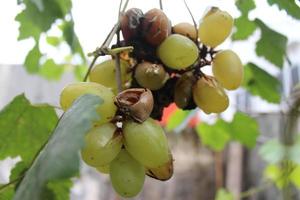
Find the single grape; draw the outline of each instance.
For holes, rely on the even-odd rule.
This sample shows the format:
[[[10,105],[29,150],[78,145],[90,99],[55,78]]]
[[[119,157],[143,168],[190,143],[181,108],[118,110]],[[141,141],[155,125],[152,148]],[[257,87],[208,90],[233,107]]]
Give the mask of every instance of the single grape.
[[[116,127],[113,123],[107,123],[93,128],[86,134],[85,139],[85,146],[82,150],[81,152],[82,158],[88,165],[95,167],[107,165],[117,156],[121,149],[122,145],[122,136],[120,135],[115,135]]]
[[[114,103],[114,95],[112,91],[108,88],[102,85],[97,83],[87,82],[79,82],[77,83],[72,83],[66,86],[61,93],[60,98],[60,104],[63,110],[67,110],[77,98],[85,94],[93,94],[99,96],[103,101],[103,102],[97,109],[98,114],[100,115],[100,120],[96,123],[98,124],[102,124],[110,121],[115,115],[117,108]]]
[[[127,10],[125,14],[123,15],[122,16],[120,25],[123,37],[125,41],[128,41],[137,37],[139,32],[141,21],[143,17],[143,11],[137,8],[132,8],[128,10]]]
[[[227,108],[229,104],[229,100],[227,95],[224,90],[220,85],[214,78],[215,77],[207,76],[205,77],[201,77],[196,83],[193,88],[193,97],[195,102],[198,107],[208,114],[213,113],[220,113],[227,109]]]
[[[155,179],[157,179],[163,181],[169,180],[172,177],[173,173],[173,159],[171,154],[170,153],[169,161],[164,164],[164,165],[154,168],[147,168],[146,171],[146,175],[147,175]]]
[[[165,135],[164,131],[160,125],[153,119],[149,118],[145,122],[141,123],[136,123],[132,121],[128,121],[124,123],[123,131],[124,137],[124,142],[126,150],[137,160],[145,166],[151,168],[158,167],[165,164],[169,159],[169,152],[167,139]]]
[[[91,71],[89,75],[89,78],[91,82],[95,82],[103,85],[107,87],[112,89],[115,94],[117,93],[116,71],[115,66],[115,60],[107,60],[95,66]],[[131,79],[131,74],[129,71],[130,66],[129,65],[126,61],[121,60],[120,64],[121,72],[121,77],[123,88],[125,88],[126,83],[129,83]]]
[[[136,196],[141,190],[143,186],[145,178],[145,168],[137,161],[124,149],[122,149],[116,158],[111,162],[109,172],[110,170],[110,176],[112,184],[113,187],[118,194],[123,197],[127,197],[127,198]]]
[[[145,88],[147,88],[151,90],[157,90],[163,87],[169,76],[168,75],[165,70],[161,64],[156,64],[148,62],[145,61],[137,65],[136,69],[135,70],[135,78],[139,85]]]
[[[187,37],[194,41],[196,41],[198,36],[197,35],[197,31],[195,27],[191,24],[189,23],[183,22],[178,24],[177,23],[174,27],[173,25],[173,33],[179,34]]]
[[[213,48],[219,45],[228,37],[231,32],[233,25],[234,21],[232,17],[226,11],[222,11],[219,9],[215,7],[213,7],[204,17],[200,23],[199,26],[198,35],[202,43]]]
[[[171,24],[168,18],[164,13],[162,10],[154,8],[145,13],[144,18],[142,21],[142,33],[146,41],[150,44],[154,46],[158,46],[161,42],[165,40],[171,32]]]
[[[231,50],[223,50],[225,51],[218,52],[215,56],[213,60],[212,70],[215,77],[220,83],[223,87],[229,90],[233,90],[238,88],[241,84],[243,79],[243,66],[241,61],[239,57],[236,53]]]
[[[199,52],[197,47],[195,43],[193,41],[186,37],[178,34],[173,34],[167,38],[158,48],[158,55],[161,60],[164,64],[170,68],[178,70],[184,69],[189,66],[191,65],[197,60]]]
[[[103,165],[105,166],[100,166],[96,167],[96,170],[101,173],[105,174],[109,174],[109,171],[110,165]]]

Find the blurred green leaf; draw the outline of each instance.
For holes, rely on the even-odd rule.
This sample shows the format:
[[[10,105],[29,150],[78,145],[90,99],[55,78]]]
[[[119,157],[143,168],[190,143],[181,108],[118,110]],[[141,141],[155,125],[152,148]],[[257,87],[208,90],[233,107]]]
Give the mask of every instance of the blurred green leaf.
[[[279,168],[280,167],[274,164],[271,164],[267,166],[264,171],[264,177],[274,182],[278,188],[282,188],[284,185],[284,180],[283,178],[281,169]]]
[[[47,192],[43,193],[43,200],[65,200],[70,199],[70,190],[73,184],[71,180],[69,179],[66,179],[62,180],[57,180],[48,182],[46,188],[47,186]]]
[[[230,124],[221,119],[218,119],[216,123],[212,125],[211,125],[204,123],[200,123],[196,128],[197,132],[200,137],[203,144],[206,145],[215,151],[219,151],[223,150],[230,139]]]
[[[259,129],[257,121],[251,117],[244,113],[240,112],[236,112],[233,120],[231,123],[231,132],[230,132],[232,139],[239,141],[242,144],[249,148],[253,148],[256,144],[256,140],[259,134]]]
[[[45,105],[31,105],[24,95],[20,95],[15,97],[12,102],[5,107],[0,113],[0,128],[1,132],[0,137],[0,160],[5,158],[9,156],[13,157],[20,156],[24,164],[27,166],[31,163],[36,153],[47,140],[51,132],[54,128],[58,120],[55,111],[52,107]]]
[[[217,192],[217,194],[215,200],[234,200],[234,198],[233,194],[226,190],[222,188],[223,189],[219,189]]]
[[[47,43],[51,45],[56,47],[60,44],[62,39],[60,37],[52,36],[47,36],[46,39]]]
[[[249,11],[253,10],[256,6],[254,1],[252,0],[237,0],[236,3],[237,8],[241,11],[242,15],[246,15],[247,16],[249,12]]]
[[[295,0],[268,0],[268,2],[271,6],[272,5],[276,4],[280,10],[284,10],[288,13],[287,14],[297,19],[300,19],[300,9],[298,5],[296,4]]]
[[[284,145],[279,142],[278,140],[274,139],[265,143],[261,146],[259,150],[259,154],[265,161],[270,163],[273,164],[279,163],[282,159],[283,160],[285,153],[285,149]]]
[[[87,72],[88,67],[85,65],[76,65],[74,71],[75,76],[78,81],[82,81],[84,77]]]
[[[295,163],[300,165],[300,155],[299,157],[300,153],[300,138],[298,135],[298,137],[293,145],[289,147],[289,159]]]
[[[10,187],[6,188],[2,191],[0,193],[0,200],[11,200],[13,197],[14,193],[14,189],[13,187]]]
[[[27,55],[25,59],[24,65],[26,69],[29,73],[37,73],[39,70],[40,65],[39,62],[42,55],[39,49],[39,45],[37,44],[36,44]]]
[[[280,83],[278,79],[272,76],[267,72],[260,68],[256,65],[252,63],[248,63],[244,68],[244,78],[243,87],[247,90],[253,95],[256,95],[269,102],[274,103],[279,103],[281,98],[280,93]]]
[[[286,55],[287,41],[287,37],[271,29],[260,20],[255,18],[255,22],[260,29],[261,31],[261,37],[256,44],[256,52],[258,56],[261,56],[265,58],[272,63],[278,67],[282,68],[284,63],[285,53]]]
[[[36,200],[45,199],[44,193],[49,191],[49,186],[47,191],[46,186],[50,181],[63,180],[67,179],[77,174],[79,169],[79,150],[84,146],[84,135],[92,126],[92,122],[99,119],[96,109],[102,101],[98,96],[90,95],[84,95],[75,101],[72,107],[64,113],[56,127],[48,143],[40,153],[33,164],[31,168],[27,171],[25,176],[19,186],[14,197],[14,200]],[[53,192],[57,192],[57,187]]]
[[[55,63],[53,59],[49,59],[41,66],[40,71],[39,73],[44,77],[49,80],[59,80],[64,72],[64,65],[60,65]]]
[[[290,175],[290,180],[299,190],[300,188],[300,165],[299,165],[297,166],[296,166]]]
[[[176,109],[169,117],[169,119],[166,125],[166,128],[168,131],[172,131],[173,130],[182,124],[186,119],[190,113],[190,111],[185,111],[180,109]]]
[[[235,19],[234,26],[235,24],[235,31],[232,35],[232,39],[235,40],[243,40],[247,39],[250,35],[252,35],[255,30],[256,30],[256,26],[255,22],[249,20],[247,16],[240,16],[239,18]]]

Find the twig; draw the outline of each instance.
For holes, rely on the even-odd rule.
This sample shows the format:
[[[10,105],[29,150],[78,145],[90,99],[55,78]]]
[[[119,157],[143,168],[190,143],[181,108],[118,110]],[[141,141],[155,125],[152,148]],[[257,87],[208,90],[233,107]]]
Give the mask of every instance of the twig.
[[[161,10],[163,10],[163,7],[162,0],[159,0],[159,5]]]
[[[119,94],[122,90],[122,81],[121,72],[120,61],[120,57],[119,53],[117,53],[115,59],[116,75],[116,79],[118,91]],[[118,31],[117,36],[117,43],[121,42],[120,41],[119,34],[120,36],[120,31]]]
[[[90,73],[90,72],[94,65],[96,61],[99,56],[98,54],[98,56],[96,55],[95,55],[90,65],[89,66],[87,73],[86,73],[84,78],[83,81],[84,82],[86,82]]]
[[[272,186],[272,182],[265,182],[265,183],[257,187],[253,188],[250,189],[241,193],[239,197],[241,198],[239,199],[241,199],[252,196],[256,194],[261,192],[271,186]]]

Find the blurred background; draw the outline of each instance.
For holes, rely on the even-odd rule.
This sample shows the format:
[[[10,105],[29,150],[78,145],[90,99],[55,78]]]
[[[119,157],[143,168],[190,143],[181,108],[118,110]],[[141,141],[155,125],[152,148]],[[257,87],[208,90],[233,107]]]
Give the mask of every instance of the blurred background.
[[[175,162],[175,170],[173,178],[165,183],[148,178],[142,191],[135,199],[194,200],[219,200],[242,199],[261,200],[300,199],[300,140],[296,138],[300,131],[299,118],[290,119],[291,103],[294,97],[292,93],[300,80],[300,1],[287,0],[186,0],[197,22],[199,22],[206,10],[213,5],[230,13],[236,20],[232,36],[217,49],[231,49],[239,55],[245,67],[245,80],[241,89],[230,93],[230,108],[220,115],[207,115],[200,110],[184,111],[177,109],[175,105],[170,105],[165,111],[161,122],[167,131]],[[51,1],[45,0],[1,0],[0,8],[0,109],[2,109],[18,95],[23,93],[33,103],[45,103],[59,108],[59,96],[63,87],[69,83],[82,80],[92,59],[86,55],[100,46],[117,20],[120,1],[86,0]],[[107,200],[120,199],[113,191],[108,177],[81,163],[80,177],[72,179],[73,185],[70,190],[70,199],[79,200]],[[193,22],[182,0],[163,0],[163,10],[173,23]],[[22,157],[0,157],[0,185],[9,182],[10,171]],[[159,0],[140,1],[141,0],[131,0],[127,8],[136,7],[142,9],[144,13],[154,7],[159,8]],[[220,124],[223,120],[233,127],[232,134],[225,133]],[[280,177],[285,171],[284,164],[288,159],[293,166],[282,181]],[[287,145],[294,156],[285,158]],[[292,119],[295,125],[290,129],[286,128]],[[210,67],[205,67],[204,72],[211,74]],[[107,57],[101,57],[97,62],[107,59]],[[4,133],[0,128],[0,135]]]

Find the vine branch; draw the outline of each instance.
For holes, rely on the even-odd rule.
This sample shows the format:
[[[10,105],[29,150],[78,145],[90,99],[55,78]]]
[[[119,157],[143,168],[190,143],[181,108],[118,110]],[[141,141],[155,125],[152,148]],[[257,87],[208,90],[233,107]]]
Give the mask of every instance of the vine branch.
[[[162,0],[159,0],[159,5],[161,10],[163,10],[163,5]]]

